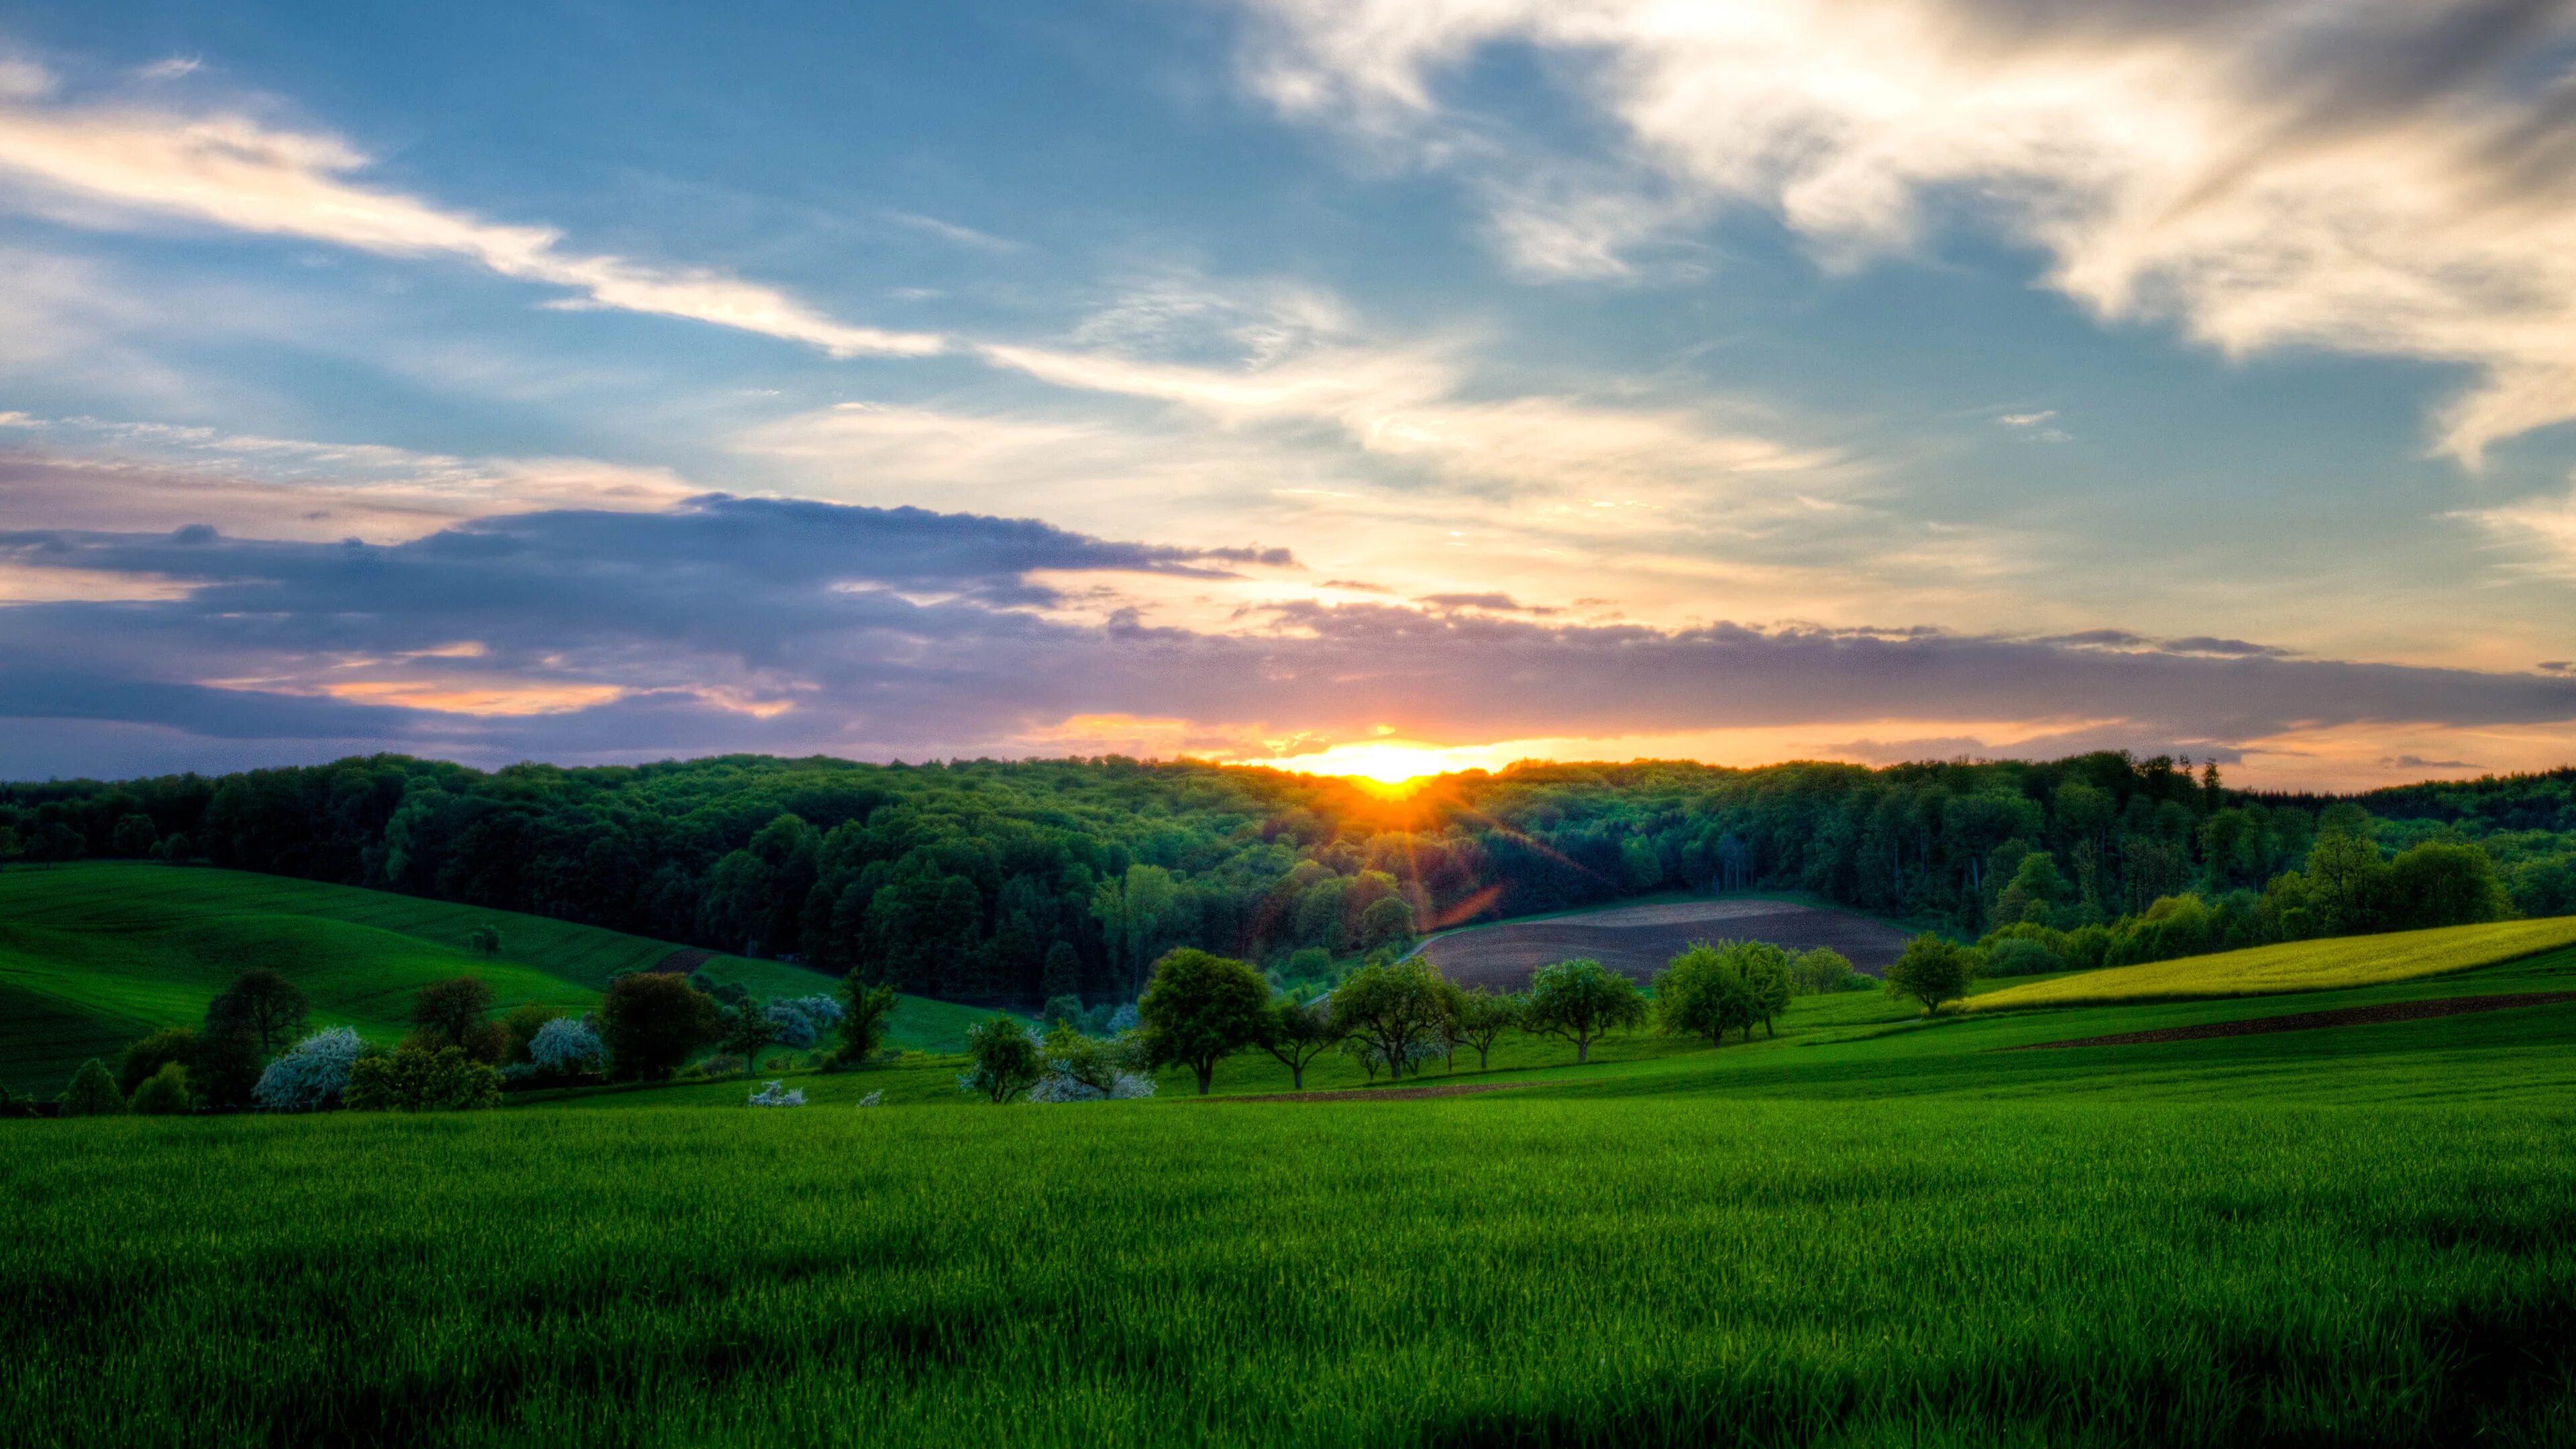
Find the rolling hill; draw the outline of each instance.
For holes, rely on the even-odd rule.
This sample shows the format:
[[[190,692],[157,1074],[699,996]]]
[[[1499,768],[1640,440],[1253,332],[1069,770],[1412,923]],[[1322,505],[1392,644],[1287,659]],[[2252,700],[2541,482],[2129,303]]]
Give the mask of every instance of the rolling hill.
[[[270,966],[298,983],[311,997],[316,1025],[353,1025],[373,1040],[398,1039],[414,992],[429,981],[470,973],[491,983],[499,1010],[532,1001],[585,1010],[619,971],[647,968],[680,949],[668,943],[545,918],[271,876],[143,863],[103,863],[0,871],[0,1082],[19,1092],[52,1093],[90,1056],[109,1058],[152,1029],[200,1021],[211,998],[242,969]],[[784,963],[714,955],[696,967],[714,980],[739,982],[761,997],[835,991],[836,979]],[[921,1050],[954,1050],[965,1025],[984,1013],[942,1002],[907,997],[895,1018],[892,1041]],[[471,931],[488,923],[502,932],[502,950],[488,960],[466,946]]]
[[[2576,917],[2554,917],[2297,942],[2073,974],[1980,995],[1967,1004],[1974,1011],[2271,995],[2370,986],[2471,970],[2576,944]]]

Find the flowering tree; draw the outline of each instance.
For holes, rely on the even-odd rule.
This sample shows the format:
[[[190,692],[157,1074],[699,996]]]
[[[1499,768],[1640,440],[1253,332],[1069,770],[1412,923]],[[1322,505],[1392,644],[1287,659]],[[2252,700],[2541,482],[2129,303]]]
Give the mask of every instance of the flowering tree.
[[[266,1067],[253,1090],[253,1100],[261,1110],[275,1112],[315,1111],[338,1105],[353,1066],[367,1048],[353,1027],[342,1026],[313,1033],[299,1041]]]
[[[557,1017],[546,1022],[529,1042],[529,1057],[541,1073],[553,1076],[569,1076],[597,1070],[605,1061],[606,1049],[597,1032],[588,1024],[565,1017]]]

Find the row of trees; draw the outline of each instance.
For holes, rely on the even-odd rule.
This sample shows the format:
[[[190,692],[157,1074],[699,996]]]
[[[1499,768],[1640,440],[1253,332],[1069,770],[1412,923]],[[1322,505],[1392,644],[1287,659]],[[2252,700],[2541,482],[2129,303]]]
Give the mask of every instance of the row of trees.
[[[2504,907],[2526,914],[2576,910],[2576,818],[2563,774],[2333,802],[2229,791],[2212,765],[2099,752],[2051,762],[1930,763],[1879,769],[1809,762],[1742,771],[1678,762],[1516,768],[1448,777],[1408,800],[1390,803],[1336,781],[1263,770],[1101,759],[904,766],[740,756],[636,767],[472,769],[393,755],[226,776],[0,786],[0,859],[158,855],[541,913],[732,952],[792,957],[918,993],[994,1001],[1134,1000],[1152,963],[1181,946],[1317,978],[1335,963],[1402,948],[1418,931],[1665,890],[1792,889],[1973,934],[2026,925],[2062,932],[2139,930],[2170,899],[2258,923],[2219,932],[2342,933],[2415,908],[2354,912],[2275,884],[2315,881],[2320,841],[2394,857],[2429,843],[2482,856]]]

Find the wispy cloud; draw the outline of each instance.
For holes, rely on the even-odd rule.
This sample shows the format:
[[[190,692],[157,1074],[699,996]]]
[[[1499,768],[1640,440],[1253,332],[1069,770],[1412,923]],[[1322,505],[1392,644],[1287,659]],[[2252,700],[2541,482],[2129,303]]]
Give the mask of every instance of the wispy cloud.
[[[363,184],[371,160],[347,141],[326,133],[280,129],[238,111],[193,113],[75,104],[36,104],[47,88],[1,80],[0,196],[91,228],[117,226],[148,217],[175,218],[253,234],[293,237],[381,255],[456,257],[510,279],[570,290],[566,304],[683,318],[808,344],[835,356],[934,354],[948,346],[940,336],[848,324],[827,316],[779,289],[702,268],[656,266],[568,247],[560,231],[546,226],[496,223],[404,193]]]
[[[138,67],[135,73],[140,78],[153,81],[163,81],[181,78],[194,73],[202,67],[202,58],[194,56],[173,56]]]
[[[1516,265],[1578,276],[1615,270],[1631,248],[1721,205],[1760,206],[1807,238],[1827,265],[1850,266],[1918,244],[1941,214],[1971,213],[2052,257],[2048,281],[2108,317],[2169,317],[2230,354],[2301,345],[2461,364],[2479,378],[2439,419],[2440,448],[2473,465],[2491,442],[2576,416],[2576,196],[2562,184],[2576,141],[2567,67],[2572,7],[2557,0],[2330,6],[2271,0],[2229,6],[2040,7],[1989,0],[1721,0],[1685,7],[1634,0],[1246,0],[1266,20],[1249,56],[1253,84],[1284,111],[1463,172],[1484,188]],[[1547,50],[1622,140],[1612,156],[1589,161],[1513,132],[1450,91],[1480,53],[1515,44]],[[1620,201],[1588,196],[1555,211],[1570,236],[1527,246],[1527,177],[1587,163],[1596,177],[1632,169],[1652,179]]]

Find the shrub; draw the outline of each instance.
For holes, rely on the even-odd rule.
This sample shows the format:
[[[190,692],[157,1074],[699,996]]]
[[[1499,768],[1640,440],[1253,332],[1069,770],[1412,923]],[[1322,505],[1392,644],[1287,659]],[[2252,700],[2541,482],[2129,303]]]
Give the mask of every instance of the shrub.
[[[562,1009],[531,1001],[518,1006],[504,1016],[501,1022],[506,1041],[503,1063],[525,1063],[531,1061],[530,1048],[535,1038],[550,1021],[561,1019]]]
[[[606,1049],[597,1032],[586,1023],[559,1016],[550,1019],[537,1032],[529,1044],[527,1055],[529,1063],[541,1074],[562,1077],[598,1071],[606,1059]]]
[[[1790,970],[1795,989],[1804,994],[1827,994],[1852,989],[1857,978],[1858,989],[1867,989],[1875,984],[1856,972],[1848,958],[1830,948],[1818,947],[1798,954],[1791,959]]]
[[[880,1107],[884,1105],[884,1091],[880,1089],[869,1093],[858,1102],[857,1106],[864,1108]]]
[[[354,1029],[346,1026],[315,1032],[278,1057],[261,1075],[251,1096],[260,1109],[275,1112],[316,1111],[336,1105],[349,1084],[351,1069],[366,1051],[366,1045]]]
[[[352,1110],[400,1111],[473,1110],[497,1107],[501,1099],[502,1074],[491,1065],[471,1059],[460,1047],[448,1046],[434,1053],[411,1049],[360,1057],[352,1066],[342,1100]]]
[[[1304,947],[1292,952],[1285,967],[1285,974],[1294,977],[1318,977],[1328,973],[1332,965],[1332,953],[1320,947]]]
[[[1086,1011],[1078,995],[1060,994],[1047,999],[1041,1014],[1042,1023],[1050,1027],[1065,1023],[1071,1023],[1079,1026],[1086,1021]]]
[[[156,1032],[139,1040],[127,1048],[121,1059],[117,1075],[119,1090],[129,1097],[165,1066],[173,1063],[186,1064],[194,1057],[198,1035],[188,1027],[175,1027]]]
[[[2055,973],[2066,969],[2066,964],[2038,940],[2017,936],[1998,941],[1986,952],[1986,962],[1981,974],[1990,977],[2006,977]]]
[[[193,1109],[193,1100],[187,1086],[185,1065],[174,1061],[166,1064],[137,1088],[130,1098],[129,1109],[137,1115],[176,1115],[188,1113]]]
[[[821,1034],[817,1020],[795,1000],[773,1000],[765,1009],[764,1014],[772,1029],[774,1042],[791,1050],[804,1050],[813,1047]],[[830,1003],[829,998],[809,998]],[[833,1004],[837,1020],[837,1005]]]
[[[716,1040],[721,1026],[714,1001],[674,974],[636,973],[613,981],[599,1011],[599,1032],[618,1075],[651,1080],[665,1079],[697,1049]]]
[[[744,1073],[746,1064],[744,1058],[730,1053],[719,1052],[708,1057],[690,1069],[696,1075],[710,1080]]]
[[[865,985],[853,975],[846,984],[847,1002],[836,1024],[843,1044],[832,1060],[835,1066],[862,1066],[877,1053],[885,1038],[892,1013],[900,1001],[898,994],[891,985]]]
[[[801,1088],[790,1090],[784,1088],[783,1081],[773,1080],[766,1083],[763,1090],[749,1095],[748,1105],[768,1107],[792,1107],[805,1105],[805,1098]]]
[[[102,1061],[93,1057],[81,1067],[58,1098],[63,1116],[122,1115],[127,1111],[126,1098],[117,1091],[115,1080]]]

